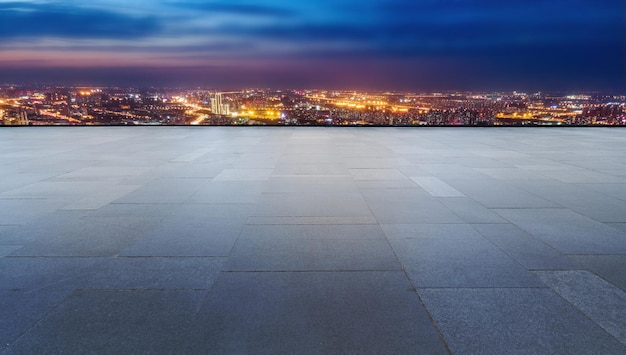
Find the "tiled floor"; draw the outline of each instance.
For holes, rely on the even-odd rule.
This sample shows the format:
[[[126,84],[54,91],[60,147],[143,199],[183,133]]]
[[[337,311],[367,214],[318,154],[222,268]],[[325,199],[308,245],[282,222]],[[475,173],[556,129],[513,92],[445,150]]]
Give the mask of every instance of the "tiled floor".
[[[583,128],[404,128],[118,127],[31,127],[0,129],[0,354],[34,353],[438,353],[626,353],[626,129]]]

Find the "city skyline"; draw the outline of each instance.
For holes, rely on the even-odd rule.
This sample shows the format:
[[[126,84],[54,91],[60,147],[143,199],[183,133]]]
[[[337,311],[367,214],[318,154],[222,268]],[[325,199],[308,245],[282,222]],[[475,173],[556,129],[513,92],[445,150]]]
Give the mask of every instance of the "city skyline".
[[[389,90],[542,90],[623,92],[625,74],[624,5],[620,0],[592,1],[588,0],[510,1],[504,3],[486,0],[470,1],[311,1],[289,2],[277,0],[261,2],[241,1],[157,1],[128,3],[116,0],[98,0],[86,4],[73,1],[0,1],[0,82],[76,85],[124,85],[143,86],[158,85],[207,86],[229,88],[252,87],[294,88],[299,87],[322,87],[330,89]]]
[[[626,95],[607,95],[596,93],[580,93],[574,94],[530,92],[438,92],[432,93],[364,91],[248,89],[233,91],[199,89],[94,87],[23,87],[0,85],[0,125],[8,126],[23,125],[201,125],[342,126],[502,126],[517,125],[626,126]]]

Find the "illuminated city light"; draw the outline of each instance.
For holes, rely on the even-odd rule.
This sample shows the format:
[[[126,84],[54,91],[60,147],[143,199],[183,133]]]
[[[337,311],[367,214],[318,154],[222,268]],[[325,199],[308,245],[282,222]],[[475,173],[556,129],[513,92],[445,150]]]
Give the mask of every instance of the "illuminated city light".
[[[624,96],[606,96],[582,94],[557,96],[538,93],[530,95],[522,93],[421,93],[332,91],[316,90],[249,90],[229,92],[194,90],[172,92],[162,89],[154,89],[150,92],[141,92],[133,89],[83,88],[54,88],[23,90],[18,88],[1,91],[0,123],[7,125],[38,125],[42,124],[101,125],[111,124],[130,125],[235,125],[244,124],[267,125],[399,125],[407,126],[438,125],[624,125],[626,102]]]

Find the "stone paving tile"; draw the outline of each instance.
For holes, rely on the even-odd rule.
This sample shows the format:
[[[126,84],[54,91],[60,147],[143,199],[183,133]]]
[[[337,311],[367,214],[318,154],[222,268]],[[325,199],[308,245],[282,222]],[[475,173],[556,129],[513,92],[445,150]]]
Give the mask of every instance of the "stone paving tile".
[[[8,255],[22,247],[21,245],[1,245],[0,243],[0,258],[2,258],[4,256]]]
[[[221,173],[214,178],[213,181],[266,181],[270,177],[272,173],[272,169],[226,169]]]
[[[620,255],[570,255],[569,258],[578,265],[578,268],[584,268],[598,275],[626,292],[626,271],[626,254]]]
[[[576,307],[624,345],[626,347],[626,293],[590,272],[582,270],[562,270],[558,271],[535,271],[534,274],[558,294]]]
[[[217,163],[190,163],[188,164],[177,164],[171,169],[162,172],[161,177],[168,178],[201,178],[210,179],[215,177],[230,165]]]
[[[495,180],[483,179],[479,180],[475,179],[443,179],[450,185],[481,204],[488,208],[551,208],[562,207],[554,203],[539,196]]]
[[[180,257],[189,256],[228,256],[242,228],[242,224],[208,224],[201,220],[190,220],[182,218],[168,218],[160,223],[157,228],[152,230],[120,252],[124,256],[176,256]]]
[[[95,351],[106,353],[173,353],[182,351],[182,345],[190,329],[191,322],[205,294],[205,291],[183,290],[135,290],[131,291],[79,290],[74,293],[10,345],[7,353],[87,353]]]
[[[221,204],[195,204],[187,203],[182,205],[174,205],[171,209],[171,213],[164,217],[164,220],[172,219],[177,220],[181,223],[185,222],[180,220],[196,221],[205,224],[244,224],[253,213],[255,209],[255,204],[237,204],[233,203]]]
[[[80,286],[84,278],[93,275],[92,268],[98,261],[97,258],[60,258],[4,257],[0,259],[0,290],[27,292],[32,292],[42,290],[68,289],[72,290]]]
[[[126,195],[139,188],[140,188],[140,185],[114,185],[102,189],[96,193],[90,194],[82,199],[71,202],[63,207],[62,210],[96,210]]]
[[[0,221],[0,225],[23,225],[34,221],[40,217],[53,212],[63,207],[68,203],[66,200],[58,199],[0,199]]]
[[[15,225],[0,225],[0,245],[21,245],[25,240],[25,238],[21,236],[18,232],[19,229],[21,229],[21,226]]]
[[[470,198],[460,198],[446,198],[438,199],[441,203],[455,214],[465,223],[473,223],[471,224],[484,223],[490,224],[499,223],[507,223],[507,221],[495,213]]]
[[[500,354],[509,353],[532,354],[582,354],[624,354],[626,347],[571,305],[549,289],[531,288],[498,288],[452,289],[419,289],[418,292],[434,322],[441,331],[451,351],[460,354]]]
[[[519,169],[521,168],[510,167],[512,168],[476,168],[474,169],[493,178],[499,180],[503,180],[507,181],[512,180],[548,180],[552,178],[544,175],[538,171]]]
[[[134,204],[147,203],[182,203],[189,199],[194,194],[204,185],[207,183],[206,179],[198,178],[160,178],[154,180],[116,200],[112,203],[130,203]]]
[[[167,216],[171,215],[180,204],[151,204],[145,203],[129,204],[125,204],[110,203],[99,208],[96,210],[90,211],[84,215],[86,216],[93,217],[126,217],[149,218],[158,220]]]
[[[54,180],[78,180],[89,181],[103,179],[119,179],[143,174],[147,173],[151,168],[147,167],[118,166],[91,166],[78,169],[55,177]]]
[[[342,217],[371,216],[371,212],[361,194],[357,193],[323,193],[307,192],[305,193],[292,193],[288,194],[280,193],[271,193],[263,194],[260,198],[253,216],[285,216],[298,217],[302,216],[317,217],[337,216]]]
[[[61,225],[57,225],[56,228],[38,232],[37,238],[12,254],[16,256],[111,256],[117,255],[123,250],[156,226],[157,220],[151,218],[129,217],[84,217]]]
[[[371,158],[367,157],[362,157],[362,155],[357,155],[358,157],[347,160],[346,163],[347,167],[353,169],[394,169],[406,166],[412,165],[412,163],[405,158],[393,156],[385,157],[380,158],[380,157]]]
[[[129,258],[121,257],[114,258],[100,258],[86,268],[86,273],[79,281],[79,289],[155,289],[159,290],[170,289],[209,289],[217,278],[225,260],[224,258],[193,257],[178,258],[174,257],[133,257]]]
[[[431,174],[445,181],[454,179],[458,180],[462,179],[475,180],[481,180],[490,179],[490,177],[474,169],[458,164],[452,164],[438,163],[436,164],[417,164],[418,167]]]
[[[431,223],[440,223],[444,224],[451,223],[462,223],[464,221],[438,201],[430,201],[430,202],[418,205],[406,202],[398,203],[370,203],[370,207],[376,219],[381,223],[388,224]]]
[[[0,290],[0,352],[5,353],[6,349],[21,335],[33,326],[59,303],[61,302],[72,293],[72,289],[56,289],[44,289],[35,291],[13,290]],[[14,352],[6,352],[9,354]]]
[[[412,180],[429,193],[432,197],[465,197],[465,195],[439,179],[435,177],[411,177]]]
[[[415,286],[420,288],[425,287],[542,287],[541,283],[523,267],[502,251],[486,240],[469,225],[459,224],[442,224],[438,225],[426,224],[383,225],[382,227],[404,269]]]
[[[420,188],[412,180],[406,179],[407,180],[387,180],[367,181],[363,180],[355,181],[355,185],[361,190],[374,189],[413,189]]]
[[[184,154],[172,160],[172,162],[191,162],[198,159],[211,152],[211,149],[203,148],[202,149],[198,149]]]
[[[321,193],[358,193],[355,181],[348,175],[343,176],[325,175],[317,176],[301,175],[299,176],[274,176],[269,179],[265,185],[264,192],[269,193],[300,193],[309,191]]]
[[[522,229],[535,236],[565,254],[626,254],[626,235],[622,232],[580,214],[567,209],[497,209],[496,212]]]
[[[254,226],[248,225],[243,231],[230,255],[225,269],[233,271],[300,271],[307,270],[311,271],[326,270],[401,270],[400,266],[381,229],[376,225],[274,225]]]
[[[579,184],[584,188],[593,191],[599,192],[605,195],[610,197],[619,199],[626,202],[626,183],[618,184],[595,184]]]
[[[265,191],[266,182],[250,181],[211,181],[203,186],[185,202],[187,203],[200,204],[252,204],[257,203],[262,192]]]
[[[570,170],[566,171],[550,170],[548,171],[543,171],[542,174],[567,183],[626,183],[626,178],[613,176],[613,175],[606,174],[595,171],[584,170],[582,171],[574,171]]]
[[[587,190],[584,184],[572,184],[543,182],[539,184],[521,181],[516,183],[520,188],[542,197],[557,204],[561,207],[565,207],[601,222],[626,222],[626,203],[622,200],[599,192]]]
[[[396,169],[390,169],[368,168],[350,168],[349,171],[355,181],[388,180],[401,180],[408,179],[407,176]]]
[[[471,226],[482,235],[527,269],[572,269],[577,268],[576,263],[572,262],[568,257],[544,242],[511,224],[475,224]]]
[[[264,354],[291,353],[305,354],[330,353],[415,353],[446,354],[446,350],[412,288],[401,271],[387,272],[337,272],[225,273],[220,276],[199,314],[184,352],[191,353],[260,353]]]
[[[377,224],[377,221],[372,217],[293,217],[253,217],[248,218],[246,224],[251,225],[342,225]]]
[[[301,162],[298,164],[289,164],[283,163],[276,165],[273,171],[273,175],[321,175],[325,176],[340,175],[349,175],[348,169],[344,165],[338,164],[305,164]]]

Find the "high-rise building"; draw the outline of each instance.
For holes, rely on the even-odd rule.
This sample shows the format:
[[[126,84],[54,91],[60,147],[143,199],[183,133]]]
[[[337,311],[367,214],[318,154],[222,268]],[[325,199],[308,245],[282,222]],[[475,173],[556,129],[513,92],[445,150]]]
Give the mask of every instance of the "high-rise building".
[[[228,104],[224,104],[222,100],[222,94],[220,93],[216,93],[214,98],[211,98],[211,102],[212,112],[213,114],[222,115],[226,115],[230,114],[229,106]]]

